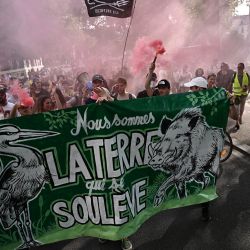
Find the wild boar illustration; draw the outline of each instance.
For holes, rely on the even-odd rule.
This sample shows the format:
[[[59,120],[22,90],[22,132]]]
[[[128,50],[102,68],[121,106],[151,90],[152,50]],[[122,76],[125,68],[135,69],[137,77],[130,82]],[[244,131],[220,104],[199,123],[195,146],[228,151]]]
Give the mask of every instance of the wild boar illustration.
[[[201,183],[203,190],[209,183],[211,179],[203,173],[209,172],[215,176],[218,170],[219,164],[219,155],[223,148],[224,140],[224,135],[223,130],[219,128],[211,127],[206,123],[205,118],[202,114],[201,109],[197,108],[191,108],[189,109],[184,109],[171,120],[166,117],[163,118],[160,125],[160,140],[155,144],[151,143],[149,146],[149,166],[155,170],[159,170],[170,174],[169,178],[161,185],[156,194],[154,200],[154,206],[159,206],[164,199],[166,191],[171,185],[175,185],[179,198],[186,197],[186,181],[194,180]]]

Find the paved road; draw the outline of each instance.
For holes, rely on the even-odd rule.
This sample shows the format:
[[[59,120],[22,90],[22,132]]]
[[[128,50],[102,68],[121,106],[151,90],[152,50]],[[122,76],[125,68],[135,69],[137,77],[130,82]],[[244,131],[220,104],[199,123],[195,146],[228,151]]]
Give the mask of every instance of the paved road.
[[[133,243],[134,249],[139,250],[161,250],[165,249],[172,250],[177,250],[181,249],[190,250],[223,249],[230,250],[243,249],[250,249],[250,168],[249,159],[235,151],[228,161],[223,164],[223,172],[217,184],[218,188],[218,193],[220,197],[211,203],[211,213],[213,220],[207,223],[200,220],[201,210],[199,206],[195,206],[168,210],[156,215],[146,222],[137,233],[130,238]],[[51,245],[36,248],[36,250],[94,250],[98,249],[103,250],[116,250],[120,249],[120,242],[110,242],[101,246],[96,239],[88,237],[67,241],[61,242]]]

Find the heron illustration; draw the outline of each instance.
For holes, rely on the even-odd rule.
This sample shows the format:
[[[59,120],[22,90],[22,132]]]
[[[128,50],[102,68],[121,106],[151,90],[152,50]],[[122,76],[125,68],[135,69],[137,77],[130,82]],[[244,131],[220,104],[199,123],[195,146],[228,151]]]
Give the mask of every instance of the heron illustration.
[[[20,128],[14,125],[4,125],[0,127],[0,155],[2,155],[14,158],[15,159],[8,163],[0,174],[0,221],[4,229],[10,229],[14,225],[16,226],[22,241],[22,245],[17,248],[22,249],[40,245],[40,242],[34,240],[32,231],[28,205],[30,201],[36,198],[42,189],[45,182],[49,180],[47,172],[46,172],[44,160],[41,152],[33,147],[21,144],[19,142],[58,135],[56,132],[29,130]]]

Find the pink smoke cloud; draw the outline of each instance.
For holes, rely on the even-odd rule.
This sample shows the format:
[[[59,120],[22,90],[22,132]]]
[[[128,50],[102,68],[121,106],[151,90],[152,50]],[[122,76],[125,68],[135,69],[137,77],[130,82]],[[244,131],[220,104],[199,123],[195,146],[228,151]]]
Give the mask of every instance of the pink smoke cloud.
[[[34,105],[34,101],[32,97],[30,97],[28,92],[19,85],[19,83],[14,83],[14,85],[12,86],[10,90],[12,94],[17,96],[20,101],[20,104],[24,106],[32,106]]]
[[[154,40],[152,41],[145,37],[142,37],[137,40],[131,56],[131,67],[133,74],[137,74],[146,69],[150,63],[151,62],[153,61],[156,56],[162,54],[166,51],[161,40]],[[158,60],[158,66],[166,65],[166,60],[161,58],[161,60]]]

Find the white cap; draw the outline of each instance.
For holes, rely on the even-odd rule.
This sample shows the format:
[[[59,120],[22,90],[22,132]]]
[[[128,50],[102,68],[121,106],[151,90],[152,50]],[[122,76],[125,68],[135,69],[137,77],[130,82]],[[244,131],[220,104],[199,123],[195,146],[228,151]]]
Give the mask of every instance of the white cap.
[[[183,86],[187,87],[191,87],[195,86],[203,88],[207,88],[208,83],[206,79],[202,77],[196,77],[194,78],[189,82],[183,84],[185,85]]]

